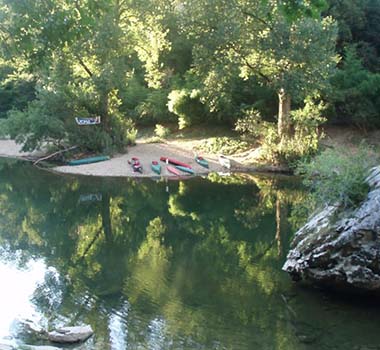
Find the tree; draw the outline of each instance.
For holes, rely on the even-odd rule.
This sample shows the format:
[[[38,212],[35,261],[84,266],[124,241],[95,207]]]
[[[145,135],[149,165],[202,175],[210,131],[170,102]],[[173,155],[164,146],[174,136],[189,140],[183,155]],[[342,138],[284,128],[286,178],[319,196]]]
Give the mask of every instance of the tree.
[[[3,38],[2,47],[3,54],[10,58],[23,56],[29,65],[25,68],[31,71],[38,81],[37,101],[27,109],[11,116],[9,124],[13,125],[14,135],[21,135],[20,141],[26,142],[26,148],[34,149],[42,142],[57,137],[57,132],[63,138],[75,134],[74,116],[101,116],[102,122],[100,128],[94,127],[88,131],[87,139],[99,138],[100,148],[117,143],[122,146],[131,127],[125,116],[120,113],[123,95],[130,80],[134,78],[135,70],[143,70],[149,86],[158,87],[160,82],[159,61],[160,52],[166,48],[165,32],[160,25],[159,16],[155,16],[150,7],[144,12],[138,2],[131,3],[123,0],[101,1],[88,0],[84,1],[53,0],[47,1],[18,0],[14,1],[3,0],[0,13],[4,20],[0,33]],[[34,116],[42,114],[41,120],[37,118],[45,132],[37,132],[32,128],[19,128],[20,123],[11,123],[15,120],[19,121],[20,117],[27,120],[24,126],[33,126],[37,121]],[[53,110],[45,108],[49,100],[54,106]],[[80,133],[76,138],[79,142],[86,136]],[[97,148],[87,142],[88,148]],[[32,133],[34,140],[28,139]]]
[[[268,85],[278,93],[278,136],[282,142],[290,136],[290,115],[292,99],[298,102],[307,96],[313,94],[326,86],[329,78],[334,71],[338,59],[334,52],[336,33],[336,27],[334,21],[330,18],[313,17],[300,14],[291,18],[284,12],[280,2],[267,2],[255,0],[244,1],[240,0],[232,1],[224,1],[192,0],[183,5],[182,14],[187,23],[184,29],[195,41],[194,55],[196,68],[201,76],[206,77],[216,70],[221,70],[227,74],[238,69],[242,78],[247,79],[253,76],[259,77],[262,84]]]

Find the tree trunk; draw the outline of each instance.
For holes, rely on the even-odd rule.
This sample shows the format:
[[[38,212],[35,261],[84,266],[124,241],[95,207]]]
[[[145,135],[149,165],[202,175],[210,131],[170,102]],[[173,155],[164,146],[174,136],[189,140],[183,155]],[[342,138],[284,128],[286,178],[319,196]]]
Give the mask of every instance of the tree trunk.
[[[105,92],[101,92],[100,99],[100,107],[102,120],[103,130],[107,131],[108,132],[110,127],[109,126],[109,110],[108,112],[109,106],[109,92],[107,91],[103,91]]]
[[[102,221],[102,225],[105,237],[107,242],[112,242],[112,235],[113,237],[112,230],[112,225],[110,209],[110,195],[105,193],[104,193],[102,197],[102,206],[101,213]]]
[[[278,123],[278,135],[280,138],[281,142],[285,140],[290,134],[290,121],[291,101],[291,97],[282,87],[278,93],[279,102]]]
[[[280,192],[281,191],[277,191],[276,208],[276,234],[275,239],[277,243],[278,256],[280,256],[280,257],[284,255],[283,236],[284,233],[287,232],[287,225],[288,209],[287,204],[285,201],[285,199]]]

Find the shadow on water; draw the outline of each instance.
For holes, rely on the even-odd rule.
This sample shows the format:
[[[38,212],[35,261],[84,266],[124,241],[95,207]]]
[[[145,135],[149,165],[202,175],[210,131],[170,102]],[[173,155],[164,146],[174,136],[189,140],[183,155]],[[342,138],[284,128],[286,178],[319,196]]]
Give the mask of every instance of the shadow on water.
[[[292,213],[293,206],[305,200],[305,193],[293,179],[245,175],[221,177],[214,174],[205,179],[194,179],[186,181],[161,181],[60,176],[40,171],[22,162],[0,161],[0,241],[1,251],[0,278],[16,273],[22,284],[7,280],[7,293],[1,294],[0,308],[12,310],[0,317],[0,337],[12,336],[17,340],[30,341],[13,327],[16,318],[30,318],[45,328],[66,324],[90,323],[96,335],[84,346],[89,349],[347,349],[380,345],[378,306],[350,303],[317,290],[299,288],[281,270],[297,219]],[[22,310],[16,305],[24,305]]]

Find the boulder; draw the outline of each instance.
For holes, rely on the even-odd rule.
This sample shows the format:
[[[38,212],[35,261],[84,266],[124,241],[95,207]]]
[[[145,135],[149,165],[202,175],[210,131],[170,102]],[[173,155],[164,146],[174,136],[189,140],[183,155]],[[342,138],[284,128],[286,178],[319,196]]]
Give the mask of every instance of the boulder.
[[[338,205],[326,207],[313,217],[296,233],[286,260],[283,270],[289,273],[294,280],[302,280],[337,289],[344,289],[380,293],[380,166],[372,169],[366,181],[370,186],[370,191],[365,201],[355,210],[341,212]]]
[[[47,337],[50,341],[60,343],[73,343],[80,342],[84,341],[94,334],[91,326],[87,325],[86,326],[64,327],[60,328],[48,333]]]

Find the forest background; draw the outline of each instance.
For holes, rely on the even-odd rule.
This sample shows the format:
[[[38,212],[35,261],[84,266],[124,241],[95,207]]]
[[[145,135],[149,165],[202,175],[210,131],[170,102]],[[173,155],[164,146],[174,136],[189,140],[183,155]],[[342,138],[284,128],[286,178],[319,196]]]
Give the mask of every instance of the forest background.
[[[140,127],[160,125],[162,135],[167,125],[181,129],[198,126],[222,126],[240,132],[244,139],[261,145],[268,160],[289,162],[316,153],[321,132],[319,126],[324,123],[354,126],[363,131],[380,127],[380,29],[380,0],[337,0],[281,1],[251,0],[145,0],[0,0],[0,132],[22,143],[24,150],[34,150],[47,142],[60,148],[75,144],[88,151],[108,153],[124,150],[127,145],[134,142]],[[74,117],[93,117],[100,116],[102,124],[90,127],[78,127]]]

